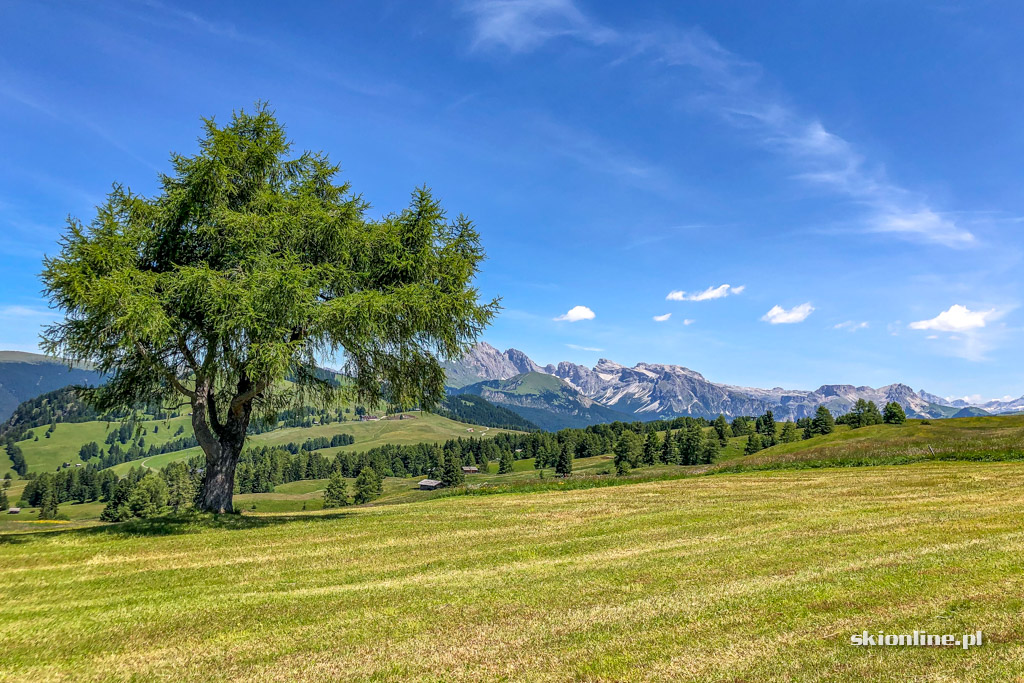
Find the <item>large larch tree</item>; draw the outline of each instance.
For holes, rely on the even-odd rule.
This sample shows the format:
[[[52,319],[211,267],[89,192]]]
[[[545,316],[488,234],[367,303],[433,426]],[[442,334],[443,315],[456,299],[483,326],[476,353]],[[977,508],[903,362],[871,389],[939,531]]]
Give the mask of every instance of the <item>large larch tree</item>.
[[[377,219],[368,218],[368,204],[338,177],[339,169],[322,153],[291,154],[291,145],[273,112],[261,104],[251,113],[238,111],[224,127],[207,118],[195,156],[172,155],[173,172],[160,178],[160,192],[148,198],[116,185],[89,225],[70,218],[57,256],[46,258],[42,276],[51,304],[65,313],[64,320],[44,329],[43,350],[69,362],[90,362],[107,377],[103,385],[83,392],[98,410],[176,403],[190,405],[193,430],[206,458],[198,506],[211,512],[231,512],[235,469],[252,418],[272,421],[281,408],[306,402],[327,403],[347,397],[365,404],[433,407],[444,395],[444,361],[462,356],[499,308],[497,300],[484,302],[473,284],[484,253],[471,222],[462,215],[452,221],[426,188],[415,190],[408,209]],[[343,378],[339,383],[316,368],[324,358],[344,359]]]

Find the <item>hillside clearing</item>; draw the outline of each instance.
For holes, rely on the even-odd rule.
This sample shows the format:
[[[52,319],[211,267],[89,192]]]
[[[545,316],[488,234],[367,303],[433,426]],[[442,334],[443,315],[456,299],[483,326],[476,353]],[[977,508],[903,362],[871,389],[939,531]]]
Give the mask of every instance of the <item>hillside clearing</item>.
[[[552,494],[443,498],[410,505],[377,506],[321,515],[226,517],[220,523],[159,520],[65,532],[1,537],[0,563],[6,579],[0,591],[0,667],[16,680],[139,678],[147,679],[492,680],[836,679],[1009,679],[1024,669],[1024,628],[1019,619],[1024,591],[1024,463],[928,463],[909,466],[758,473],[685,479]],[[855,648],[848,636],[865,629],[890,632],[985,633],[986,645],[967,651],[949,648]]]

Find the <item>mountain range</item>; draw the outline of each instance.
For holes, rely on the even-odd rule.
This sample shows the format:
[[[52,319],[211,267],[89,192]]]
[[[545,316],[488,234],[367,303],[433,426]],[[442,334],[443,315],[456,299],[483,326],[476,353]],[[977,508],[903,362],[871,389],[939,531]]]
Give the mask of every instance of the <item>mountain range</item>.
[[[567,362],[540,366],[519,349],[498,350],[486,343],[478,343],[460,362],[447,365],[448,383],[453,393],[477,394],[494,403],[505,406],[546,429],[618,420],[650,420],[686,416],[714,418],[721,413],[728,417],[758,415],[770,409],[778,419],[793,420],[812,415],[821,404],[837,416],[847,413],[859,399],[874,401],[880,408],[892,400],[900,404],[911,418],[942,418],[1024,411],[1024,397],[1010,401],[992,401],[976,405],[960,400],[950,400],[898,383],[877,388],[842,384],[824,385],[814,390],[743,387],[712,382],[696,371],[677,365],[639,363],[630,368],[603,358],[593,367]]]

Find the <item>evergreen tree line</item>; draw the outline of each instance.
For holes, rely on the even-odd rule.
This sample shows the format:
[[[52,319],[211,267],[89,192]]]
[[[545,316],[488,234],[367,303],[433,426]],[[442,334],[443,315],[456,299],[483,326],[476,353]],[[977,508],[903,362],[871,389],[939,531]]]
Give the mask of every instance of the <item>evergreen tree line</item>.
[[[29,481],[22,494],[19,504],[29,507],[40,507],[40,519],[52,519],[56,517],[58,504],[74,502],[82,503],[109,500],[118,484],[119,479],[113,471],[100,469],[93,464],[80,468],[66,468],[54,473],[29,474]]]

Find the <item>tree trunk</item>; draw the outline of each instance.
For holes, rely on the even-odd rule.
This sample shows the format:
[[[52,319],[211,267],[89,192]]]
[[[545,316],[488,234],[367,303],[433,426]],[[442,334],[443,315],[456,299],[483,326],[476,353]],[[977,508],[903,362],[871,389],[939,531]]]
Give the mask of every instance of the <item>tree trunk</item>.
[[[215,407],[208,407],[204,394],[193,400],[193,429],[206,457],[205,471],[197,506],[202,511],[220,514],[234,512],[232,503],[236,466],[244,445],[252,410],[252,400],[231,405],[225,423],[221,424],[216,420]]]
[[[197,506],[203,511],[217,513],[230,513],[234,511],[232,503],[236,465],[240,454],[240,449],[236,452],[232,452],[223,444],[219,444],[217,456],[212,458],[207,453],[205,474]]]

